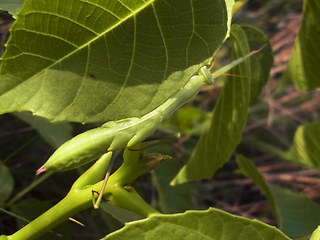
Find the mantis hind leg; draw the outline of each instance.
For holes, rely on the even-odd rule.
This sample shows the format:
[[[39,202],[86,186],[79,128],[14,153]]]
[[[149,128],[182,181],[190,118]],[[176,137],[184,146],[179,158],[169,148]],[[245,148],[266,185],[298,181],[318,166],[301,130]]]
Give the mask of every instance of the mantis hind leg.
[[[95,209],[98,209],[100,205],[104,191],[106,187],[108,180],[110,176],[113,165],[114,165],[115,159],[117,155],[113,152],[108,168],[104,178],[103,184],[99,193],[98,192],[98,197],[96,202],[93,195],[93,205]],[[94,196],[94,191],[93,194]]]

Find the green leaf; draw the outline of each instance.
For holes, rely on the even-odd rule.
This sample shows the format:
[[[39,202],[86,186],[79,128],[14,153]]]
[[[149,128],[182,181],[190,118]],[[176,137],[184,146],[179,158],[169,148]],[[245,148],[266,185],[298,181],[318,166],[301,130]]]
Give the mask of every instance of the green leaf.
[[[227,23],[230,18],[227,14],[225,0],[195,0],[189,1],[173,0],[169,2],[164,0],[108,1],[86,1],[74,0],[66,2],[62,0],[45,2],[41,0],[26,0],[11,31],[11,35],[7,44],[0,71],[0,113],[16,111],[32,111],[34,115],[46,117],[54,121],[103,122],[112,119],[120,119],[132,116],[142,116],[161,104],[180,89],[191,76],[196,73],[204,60],[210,58],[219,47],[227,35],[228,27]],[[227,0],[228,5],[234,0]]]
[[[30,113],[26,112],[21,112],[19,113],[13,113],[15,116],[27,123],[36,129],[43,138],[45,140],[52,146],[56,148],[57,148],[68,140],[72,138],[72,126],[68,123],[52,123],[50,122],[46,119],[39,117],[34,116]]]
[[[14,185],[14,180],[9,170],[6,166],[1,160],[0,163],[0,205],[1,207],[4,203],[9,197],[13,189]]]
[[[24,0],[0,0],[0,9],[8,11],[9,13],[15,17],[16,17],[18,11],[21,7],[22,3],[23,5]]]
[[[190,184],[183,184],[176,186],[170,186],[170,182],[177,172],[179,168],[177,162],[173,161],[167,161],[163,163],[152,172],[152,179],[157,189],[160,209],[164,213],[174,213],[183,212],[187,210],[192,208],[192,202]]]
[[[320,158],[319,160],[320,152],[320,121],[316,121],[299,126],[295,133],[293,144],[287,153],[283,154],[282,157],[288,160],[296,162],[309,167],[320,169]]]
[[[250,91],[251,89],[250,95],[251,101],[256,100],[259,96],[263,88],[267,82],[269,78],[271,68],[273,64],[273,53],[271,45],[267,36],[260,30],[252,26],[243,26],[242,24],[242,28],[245,32],[250,49],[251,50],[257,50],[263,47],[261,51],[251,56],[250,60],[251,68],[251,86]]]
[[[279,217],[279,225],[281,230],[289,236],[293,236],[297,237],[302,236],[309,234],[319,225],[320,221],[320,205],[313,201],[313,200],[302,194],[297,193],[287,189],[279,187],[269,184],[271,190],[276,204]]]
[[[261,190],[266,197],[271,208],[278,221],[279,221],[279,218],[277,210],[273,196],[271,191],[268,185],[265,181],[263,177],[252,162],[246,158],[240,155],[237,155],[236,160],[237,163],[242,173],[253,181]]]
[[[146,240],[161,239],[184,240],[206,240],[210,239],[215,240],[270,240],[290,240],[285,235],[275,228],[256,220],[251,220],[241,217],[235,216],[217,209],[211,208],[205,211],[188,211],[182,214],[162,215],[153,216],[147,219],[142,220],[126,224],[125,227],[107,236],[103,239],[107,240],[116,239],[142,239]]]
[[[311,240],[319,240],[320,238],[320,226],[318,226],[316,230],[315,229],[310,239]]]
[[[254,183],[258,185],[261,190],[265,195],[276,217],[280,229],[289,236],[300,237],[311,233],[311,231],[320,223],[320,206],[311,199],[302,194],[296,193],[288,189],[279,187],[266,183],[262,176],[258,171],[253,163],[241,156],[237,156],[237,162],[242,172],[248,177],[252,179]]]
[[[310,0],[304,1],[303,12],[303,17],[299,34],[295,41],[294,48],[288,65],[286,71],[282,80],[282,86],[288,82],[293,83],[294,87],[299,90],[311,90],[316,88],[320,86],[320,78],[319,80],[320,70],[318,64],[320,61],[320,47],[318,43],[320,42],[320,2],[317,0]]]
[[[105,212],[109,214],[114,218],[123,224],[127,222],[132,222],[130,221],[138,220],[142,218],[141,216],[137,214],[127,210],[115,206],[111,203],[109,202],[105,203],[102,203],[100,206],[101,209]]]
[[[234,69],[233,73],[247,77],[240,78],[232,77],[226,82],[222,92],[214,109],[210,128],[202,134],[188,162],[180,171],[171,184],[177,184],[189,181],[212,177],[216,170],[222,166],[228,160],[241,139],[243,129],[246,123],[247,113],[250,97],[250,59],[247,59]],[[239,25],[233,25],[231,31],[231,38],[233,39],[234,51],[233,55],[234,59],[244,56],[250,52],[245,33]]]

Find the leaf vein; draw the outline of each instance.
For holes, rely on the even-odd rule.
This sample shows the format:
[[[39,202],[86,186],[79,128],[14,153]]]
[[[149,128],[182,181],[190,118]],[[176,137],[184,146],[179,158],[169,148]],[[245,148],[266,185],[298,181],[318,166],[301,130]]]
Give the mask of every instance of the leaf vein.
[[[65,16],[53,13],[44,11],[41,11],[37,10],[39,11],[35,11],[28,13],[26,13],[25,16],[35,14],[41,14],[45,15],[54,16],[58,18],[58,19],[60,18],[68,21],[76,25],[81,27],[81,28],[85,29],[90,32],[97,36],[100,34],[94,31],[88,27],[70,18],[66,17]]]
[[[66,39],[64,39],[56,35],[53,35],[49,33],[42,32],[38,32],[30,29],[22,28],[19,28],[15,29],[15,32],[18,31],[24,31],[40,35],[42,35],[54,38],[62,41],[70,45],[71,45],[76,48],[79,47],[79,46],[71,42]]]

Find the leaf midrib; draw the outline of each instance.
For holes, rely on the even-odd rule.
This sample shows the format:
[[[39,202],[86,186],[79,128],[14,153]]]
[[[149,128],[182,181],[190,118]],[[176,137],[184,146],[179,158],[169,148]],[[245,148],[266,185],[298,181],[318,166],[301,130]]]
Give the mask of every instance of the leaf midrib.
[[[72,51],[59,59],[50,65],[42,69],[37,73],[28,77],[27,79],[22,79],[18,78],[23,81],[32,78],[40,74],[45,70],[50,68],[55,65],[61,62],[65,59],[66,59],[70,56],[91,44],[93,42],[97,40],[104,35],[119,26],[124,22],[134,16],[141,11],[150,5],[151,5],[157,0],[151,0],[147,2],[139,8],[136,9],[136,10],[129,14],[124,18],[120,21],[118,21],[118,22],[99,34],[95,37],[89,41],[75,49],[76,50]],[[10,89],[9,91],[10,91],[19,85],[16,85],[16,86]]]

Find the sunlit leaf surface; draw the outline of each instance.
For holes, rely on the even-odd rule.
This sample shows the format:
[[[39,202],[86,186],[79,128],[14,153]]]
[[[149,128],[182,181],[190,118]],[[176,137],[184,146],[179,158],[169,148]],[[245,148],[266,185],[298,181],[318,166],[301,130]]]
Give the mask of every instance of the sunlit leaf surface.
[[[131,116],[140,116],[149,112],[162,103],[170,96],[179,90],[190,77],[198,71],[200,63],[211,57],[226,37],[228,17],[224,0],[194,0],[190,1],[170,0],[138,0],[134,1],[124,0],[94,1],[69,0],[67,5],[63,0],[50,1],[34,0],[26,0],[11,31],[11,36],[7,44],[7,50],[3,57],[0,72],[0,113],[26,110],[55,121],[65,120],[83,122],[104,122],[111,119],[119,119]],[[186,72],[175,72],[187,70]]]
[[[241,217],[235,216],[217,209],[211,208],[205,211],[188,211],[182,214],[177,214],[158,216],[153,216],[147,219],[129,223],[125,225],[125,227],[115,232],[104,238],[105,240],[114,239],[140,239],[148,240],[159,239],[186,240],[209,240],[207,239],[216,240],[284,240],[288,240],[290,239],[274,227],[272,227],[256,220],[252,220]]]

